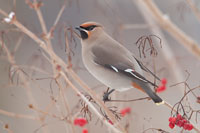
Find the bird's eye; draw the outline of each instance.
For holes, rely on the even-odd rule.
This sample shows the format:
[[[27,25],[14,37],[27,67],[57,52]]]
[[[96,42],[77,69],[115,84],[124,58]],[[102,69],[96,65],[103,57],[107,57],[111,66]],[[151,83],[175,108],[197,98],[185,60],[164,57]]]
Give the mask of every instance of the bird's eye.
[[[97,26],[93,25],[91,26],[90,26],[86,29],[89,31],[91,31]]]

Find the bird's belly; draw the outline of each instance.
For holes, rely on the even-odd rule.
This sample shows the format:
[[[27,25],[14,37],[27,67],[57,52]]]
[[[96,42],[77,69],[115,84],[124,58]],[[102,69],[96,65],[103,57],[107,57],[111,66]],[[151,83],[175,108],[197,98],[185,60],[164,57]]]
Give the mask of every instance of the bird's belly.
[[[86,66],[88,70],[94,77],[105,85],[113,89],[116,89],[118,91],[125,91],[131,88],[133,88],[131,84],[131,82],[132,82],[130,78],[126,77],[122,74],[117,73],[117,72],[107,69],[104,68],[98,65],[94,65],[92,68],[94,69],[92,69],[88,66]]]

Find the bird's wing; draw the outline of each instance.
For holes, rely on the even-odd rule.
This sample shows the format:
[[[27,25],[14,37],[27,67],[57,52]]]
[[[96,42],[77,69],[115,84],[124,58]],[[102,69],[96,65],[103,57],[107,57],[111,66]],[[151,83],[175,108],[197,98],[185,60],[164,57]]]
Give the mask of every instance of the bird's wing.
[[[122,54],[127,52],[121,51],[119,49],[115,47],[110,47],[108,46],[105,48],[100,45],[92,48],[92,53],[94,57],[94,59],[93,59],[96,64],[100,65],[106,69],[108,69],[112,71],[116,72],[120,74],[123,74],[129,77],[132,77],[140,81],[144,82],[149,83],[153,86],[157,87],[157,85],[148,80],[140,74],[135,70],[134,63],[130,61],[126,55],[124,55]],[[118,53],[115,51],[120,51]],[[136,63],[138,63],[137,61]]]

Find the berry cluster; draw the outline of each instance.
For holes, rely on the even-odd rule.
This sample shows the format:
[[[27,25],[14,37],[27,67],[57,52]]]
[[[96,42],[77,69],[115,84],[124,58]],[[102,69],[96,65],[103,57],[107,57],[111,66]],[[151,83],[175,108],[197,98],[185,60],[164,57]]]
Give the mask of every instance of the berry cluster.
[[[83,118],[77,118],[75,119],[74,120],[74,125],[79,125],[81,127],[85,126],[87,124],[87,120]]]
[[[83,127],[87,124],[87,120],[84,118],[77,118],[75,119],[74,120],[74,125],[81,126],[79,127]],[[88,133],[88,130],[87,129],[83,129],[82,132],[83,133]]]
[[[166,89],[166,87],[167,81],[164,77],[161,81],[162,84],[156,89],[156,92],[159,93],[165,91]]]
[[[188,121],[183,117],[179,114],[175,117],[170,117],[169,120],[169,126],[172,130],[175,126],[176,125],[179,127],[184,127],[182,128],[189,131],[193,129],[193,125],[188,122],[190,121]]]

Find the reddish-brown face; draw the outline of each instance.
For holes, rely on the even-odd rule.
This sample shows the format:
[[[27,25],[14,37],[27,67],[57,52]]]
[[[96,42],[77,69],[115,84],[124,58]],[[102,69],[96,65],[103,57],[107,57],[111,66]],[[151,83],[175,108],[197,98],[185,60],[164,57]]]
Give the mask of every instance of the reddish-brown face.
[[[93,22],[87,22],[82,24],[78,27],[75,28],[80,31],[81,37],[83,40],[88,39],[91,35],[92,32],[98,27],[103,27],[97,23]]]

